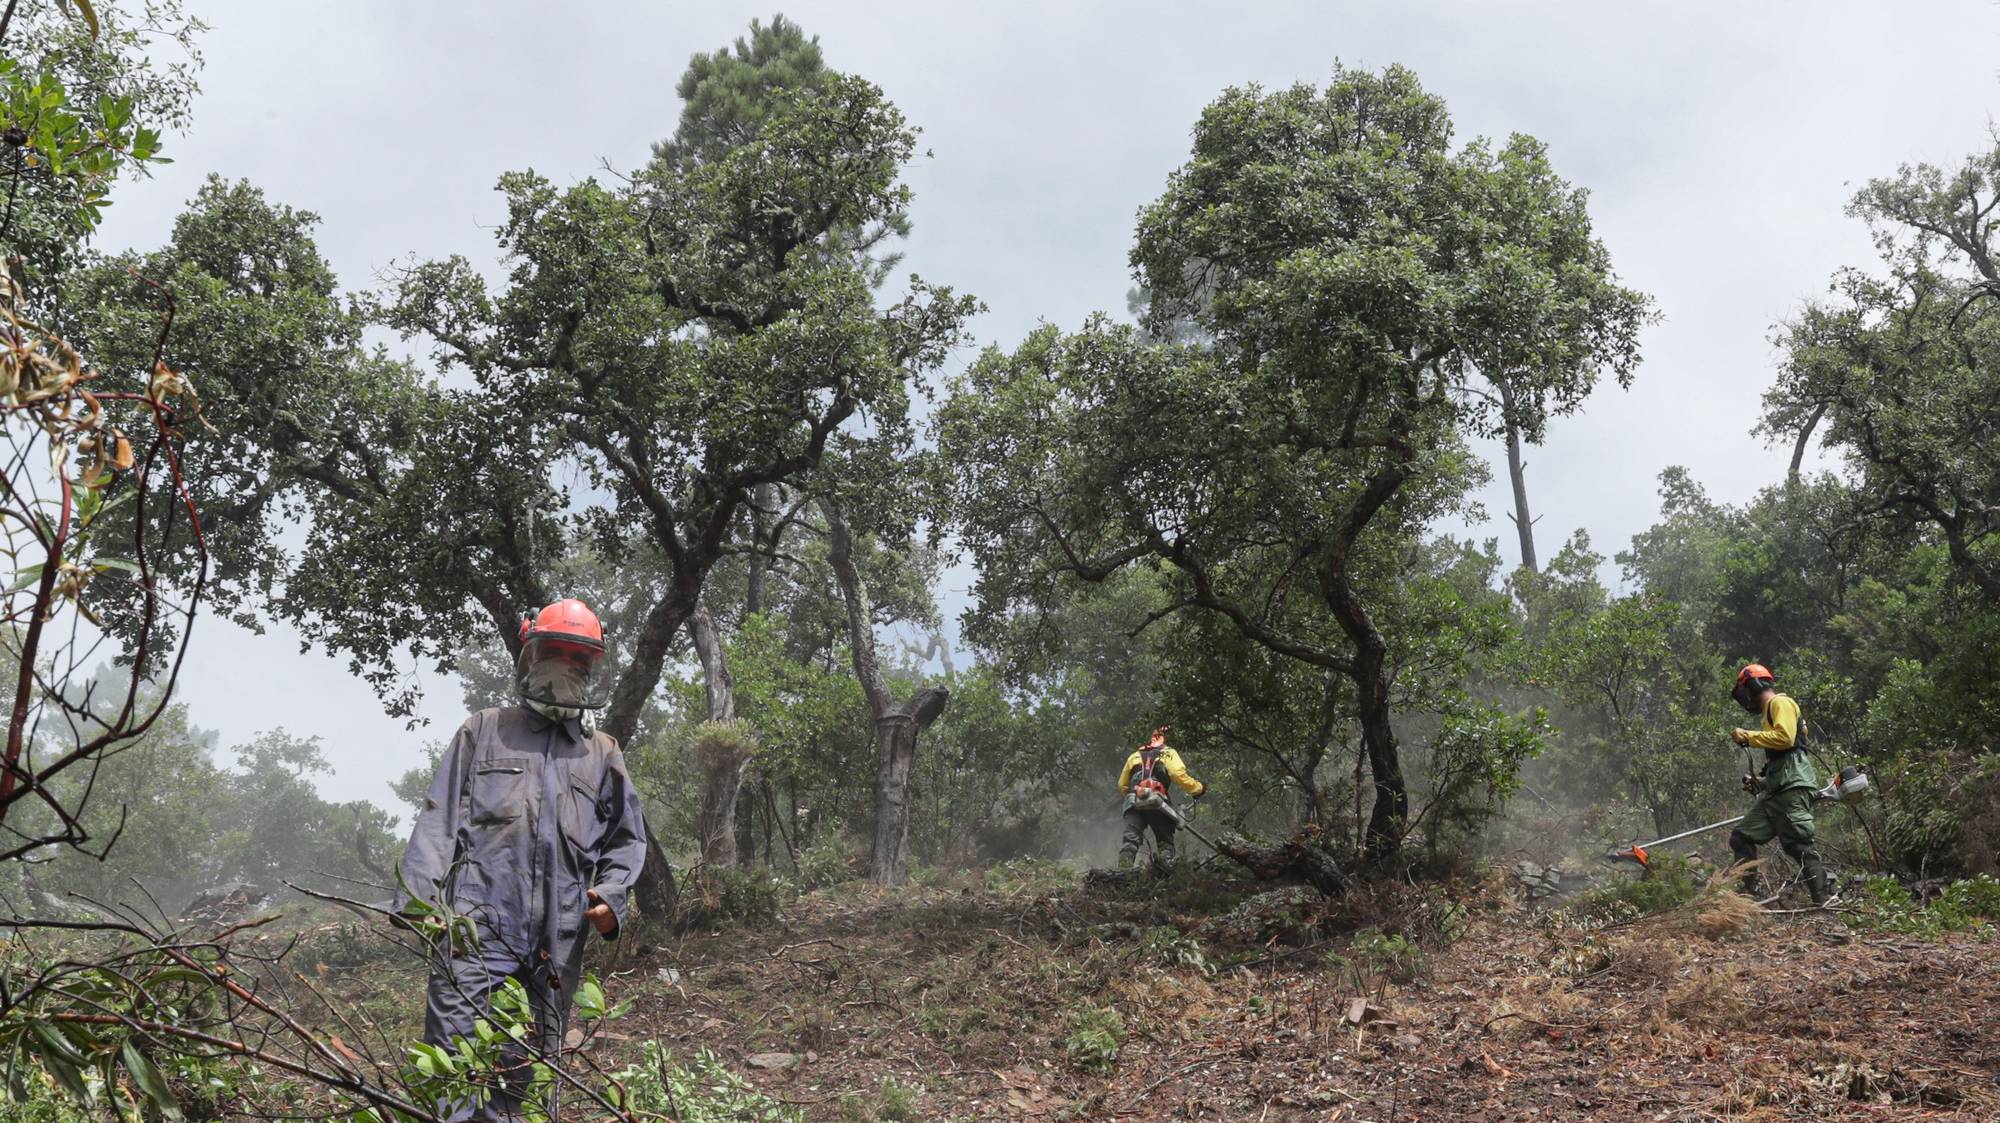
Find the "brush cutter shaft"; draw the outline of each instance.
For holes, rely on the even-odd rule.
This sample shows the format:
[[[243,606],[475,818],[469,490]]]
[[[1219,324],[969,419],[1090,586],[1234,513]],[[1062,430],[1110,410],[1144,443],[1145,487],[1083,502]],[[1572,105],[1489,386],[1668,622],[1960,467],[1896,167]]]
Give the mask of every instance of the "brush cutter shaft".
[[[1830,785],[1813,793],[1814,800],[1839,802],[1859,795],[1871,789],[1869,779],[1859,767],[1849,766],[1841,771]],[[1747,816],[1737,816],[1637,845],[1629,850],[1615,852],[1620,856],[1638,852],[1642,853],[1662,845],[1736,824]]]
[[[1713,823],[1649,842],[1640,844],[1640,848],[1649,850],[1655,847],[1738,823],[1747,816],[1740,815],[1735,817]]]
[[[1164,803],[1161,808],[1175,820],[1179,827],[1186,830],[1197,839],[1212,849],[1216,849],[1215,844],[1189,823],[1187,818],[1180,810],[1169,803]]]

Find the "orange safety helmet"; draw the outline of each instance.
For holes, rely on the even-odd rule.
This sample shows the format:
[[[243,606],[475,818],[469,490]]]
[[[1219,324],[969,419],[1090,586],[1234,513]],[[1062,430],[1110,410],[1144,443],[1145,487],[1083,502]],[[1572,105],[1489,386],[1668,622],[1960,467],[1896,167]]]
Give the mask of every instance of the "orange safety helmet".
[[[519,633],[520,647],[516,662],[517,689],[525,700],[569,712],[565,716],[575,716],[583,710],[601,708],[606,702],[598,693],[598,678],[606,649],[600,620],[580,599],[562,599],[523,619]]]
[[[1774,686],[1774,675],[1765,665],[1752,663],[1743,667],[1738,673],[1732,696],[1747,712],[1757,712],[1756,695],[1763,690]]]
[[[601,622],[582,600],[568,598],[548,605],[535,614],[522,620],[519,637],[523,646],[536,639],[555,644],[567,644],[585,648],[602,655],[605,649]]]

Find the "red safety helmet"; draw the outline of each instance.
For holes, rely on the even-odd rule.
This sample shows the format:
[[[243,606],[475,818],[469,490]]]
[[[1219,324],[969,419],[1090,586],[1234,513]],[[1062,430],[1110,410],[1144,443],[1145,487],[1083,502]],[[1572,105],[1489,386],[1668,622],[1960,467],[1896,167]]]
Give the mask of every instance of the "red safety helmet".
[[[516,662],[517,689],[527,701],[578,711],[601,708],[605,703],[598,691],[598,678],[606,648],[600,619],[580,600],[569,598],[552,603],[521,622],[520,649]]]

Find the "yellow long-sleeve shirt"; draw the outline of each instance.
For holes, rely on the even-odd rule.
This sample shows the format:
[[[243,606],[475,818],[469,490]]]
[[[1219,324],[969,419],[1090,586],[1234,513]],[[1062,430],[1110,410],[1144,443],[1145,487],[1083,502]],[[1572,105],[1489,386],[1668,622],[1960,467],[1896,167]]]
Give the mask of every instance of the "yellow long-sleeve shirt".
[[[1746,745],[1764,750],[1765,758],[1760,795],[1771,795],[1796,788],[1818,788],[1817,774],[1803,748],[1810,731],[1802,722],[1799,704],[1788,695],[1774,694],[1765,706],[1760,730],[1747,731]]]
[[[1769,750],[1788,750],[1794,747],[1798,740],[1800,721],[1800,708],[1795,700],[1785,694],[1774,694],[1763,712],[1762,729],[1750,732],[1746,744],[1753,747]]]
[[[1205,785],[1191,776],[1177,751],[1169,747],[1163,747],[1158,753],[1158,763],[1171,781],[1192,796],[1200,796],[1205,790]],[[1118,790],[1121,795],[1130,793],[1132,774],[1141,767],[1143,759],[1141,750],[1135,750],[1128,757],[1118,781]]]

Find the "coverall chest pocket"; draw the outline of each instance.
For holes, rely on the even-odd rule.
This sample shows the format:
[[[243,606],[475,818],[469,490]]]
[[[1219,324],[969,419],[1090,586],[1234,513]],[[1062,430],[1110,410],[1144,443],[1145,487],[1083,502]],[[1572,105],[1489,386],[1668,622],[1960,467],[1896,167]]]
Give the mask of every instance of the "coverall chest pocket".
[[[519,818],[526,809],[528,786],[528,758],[514,757],[495,757],[476,762],[471,780],[470,820],[473,824],[506,822]]]
[[[561,805],[560,821],[565,835],[573,845],[586,854],[590,853],[600,840],[605,816],[601,812],[598,789],[582,777],[572,779]]]

